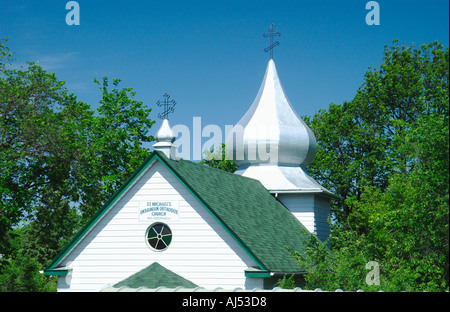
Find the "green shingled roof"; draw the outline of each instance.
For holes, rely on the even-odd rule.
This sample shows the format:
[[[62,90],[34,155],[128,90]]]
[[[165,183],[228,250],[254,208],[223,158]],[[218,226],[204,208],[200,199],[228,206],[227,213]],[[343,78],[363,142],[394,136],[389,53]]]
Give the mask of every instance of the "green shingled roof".
[[[131,288],[147,287],[148,288],[157,288],[163,286],[169,288],[175,288],[181,286],[187,288],[194,288],[199,286],[192,282],[169,270],[163,266],[156,262],[140,271],[136,273],[116,284],[113,287],[119,288],[117,287],[127,286]]]
[[[170,160],[162,153],[156,152],[159,157],[202,203],[251,255],[263,269],[273,272],[297,272],[302,270],[286,250],[286,245],[301,253],[304,249],[304,243],[308,238],[305,233],[306,229],[284,206],[269,193],[261,183],[257,180],[226,172],[221,170],[200,165],[194,162],[183,160],[176,161]]]
[[[258,180],[230,173],[193,162],[184,160],[170,160],[162,152],[154,151],[129,179],[74,237],[64,249],[58,254],[44,271],[48,275],[54,275],[59,263],[96,223],[102,216],[129,188],[140,174],[144,172],[153,161],[158,160],[171,172],[227,231],[258,265],[259,269],[272,272],[304,272],[290,255],[285,247],[289,247],[301,253],[304,251],[304,244],[308,238],[306,228],[277,200],[270,194]]]

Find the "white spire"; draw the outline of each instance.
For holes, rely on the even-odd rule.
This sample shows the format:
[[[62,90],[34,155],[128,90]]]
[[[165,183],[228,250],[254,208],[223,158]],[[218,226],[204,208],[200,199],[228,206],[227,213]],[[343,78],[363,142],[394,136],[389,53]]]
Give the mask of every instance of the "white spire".
[[[255,100],[247,112],[234,128],[236,135],[234,142],[227,143],[233,148],[235,163],[239,166],[262,164],[273,164],[301,166],[309,164],[315,156],[317,146],[314,134],[294,110],[284,91],[278,76],[274,61],[270,59],[268,64],[264,78]]]
[[[175,135],[170,127],[168,119],[163,119],[162,125],[158,131],[155,136],[157,143],[152,146],[156,149],[155,150],[163,152],[169,159],[176,159],[176,147],[173,143],[175,140]]]
[[[273,59],[270,58],[263,81],[254,102],[246,113],[233,129],[227,139],[226,144],[228,153],[239,167],[236,173],[260,180],[267,189],[273,191],[304,192],[321,192],[332,194],[320,185],[303,170],[302,166],[308,165],[313,159],[317,150],[316,138],[311,130],[295,111],[285,93],[279,78]]]

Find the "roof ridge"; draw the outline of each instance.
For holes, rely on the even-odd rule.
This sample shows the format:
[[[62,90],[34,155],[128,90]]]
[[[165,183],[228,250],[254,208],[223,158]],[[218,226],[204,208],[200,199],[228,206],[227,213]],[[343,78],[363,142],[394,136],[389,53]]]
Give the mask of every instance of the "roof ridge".
[[[221,169],[219,168],[212,167],[189,160],[183,159],[181,158],[177,160],[169,159],[166,155],[162,154],[162,156],[166,158],[168,161],[183,162],[184,162],[190,165],[197,166],[204,168],[207,170],[214,170],[217,172],[235,177],[239,177],[239,179],[248,179],[252,181],[259,182],[260,184],[260,181],[254,178],[249,177],[237,174],[233,172],[229,172]],[[161,152],[157,151],[155,151],[159,153]]]

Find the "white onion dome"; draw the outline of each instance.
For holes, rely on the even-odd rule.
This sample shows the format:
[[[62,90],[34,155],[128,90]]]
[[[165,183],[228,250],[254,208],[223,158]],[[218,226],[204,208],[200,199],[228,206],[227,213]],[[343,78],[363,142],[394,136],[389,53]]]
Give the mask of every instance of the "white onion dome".
[[[156,141],[159,142],[170,142],[170,143],[174,142],[176,138],[174,133],[170,127],[168,119],[164,119],[160,128],[157,132],[155,136]]]
[[[263,164],[287,166],[306,166],[312,161],[317,151],[317,144],[314,134],[294,110],[285,93],[277,73],[274,61],[270,59],[259,91],[251,107],[233,129],[226,141],[228,153],[239,167]]]

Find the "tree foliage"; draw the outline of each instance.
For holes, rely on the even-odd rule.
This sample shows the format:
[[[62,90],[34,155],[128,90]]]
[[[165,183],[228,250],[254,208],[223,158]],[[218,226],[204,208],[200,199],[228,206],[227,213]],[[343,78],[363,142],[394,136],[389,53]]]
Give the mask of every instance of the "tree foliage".
[[[213,168],[217,168],[232,173],[236,171],[238,167],[230,158],[227,153],[225,144],[223,142],[220,147],[215,152],[212,148],[210,151],[204,151],[204,158],[199,163]]]
[[[338,288],[396,291],[437,291],[448,290],[448,243],[449,233],[448,226],[449,144],[448,95],[449,51],[436,42],[418,47],[399,46],[395,41],[393,47],[385,47],[383,63],[379,69],[369,69],[362,84],[353,100],[342,105],[331,104],[328,111],[322,110],[311,119],[306,118],[318,140],[319,151],[309,170],[315,178],[344,198],[333,209],[334,221],[329,242],[312,244],[303,258],[293,251],[293,255],[303,263],[309,264],[310,272],[307,277],[308,287],[332,290]],[[380,283],[379,288],[365,284],[365,264],[369,261],[377,261],[380,266]],[[327,253],[323,246],[328,243],[332,250]]]
[[[111,88],[109,79],[105,77],[101,83],[95,80],[101,91],[101,98],[98,109],[94,110],[87,104],[77,100],[76,96],[65,88],[63,81],[58,80],[54,74],[45,71],[36,63],[28,63],[25,68],[14,68],[14,61],[7,45],[7,40],[3,38],[0,42],[0,233],[0,274],[13,274],[26,255],[34,260],[26,265],[46,265],[75,233],[125,181],[150,153],[142,145],[155,139],[147,133],[154,123],[150,118],[151,109],[134,99],[135,93],[131,88],[119,89],[120,79],[113,79]]]

